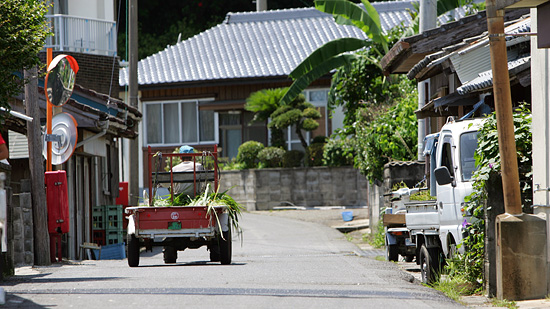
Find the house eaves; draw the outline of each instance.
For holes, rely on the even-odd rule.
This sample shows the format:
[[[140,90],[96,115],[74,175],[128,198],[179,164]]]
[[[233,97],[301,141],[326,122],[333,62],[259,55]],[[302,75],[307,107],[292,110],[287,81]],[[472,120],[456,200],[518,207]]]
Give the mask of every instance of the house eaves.
[[[472,38],[468,38],[457,44],[445,47],[440,51],[428,55],[414,66],[407,74],[407,77],[410,79],[424,80],[442,72],[443,69],[450,65],[442,65],[452,56],[453,52],[466,46],[472,41],[476,40]],[[477,38],[482,36],[478,36]]]
[[[107,132],[117,137],[128,138],[134,138],[138,136],[138,129],[137,124],[141,121],[142,115],[140,111],[126,104],[122,101],[76,85],[73,94],[66,104],[62,106],[63,111],[72,115],[77,122],[78,128],[82,128],[94,132],[100,132],[107,124]],[[11,116],[6,118],[7,127],[11,130],[26,135],[26,122]],[[35,121],[45,122],[46,116],[46,99],[43,87],[37,86],[38,102],[40,109],[40,119],[34,120]],[[23,98],[23,94],[19,94],[10,104],[13,110],[24,113]]]
[[[491,69],[491,61],[488,34],[482,38],[469,46],[452,53],[449,59],[458,77],[462,84],[466,83],[478,77],[478,73]],[[529,33],[531,30],[531,17],[519,19],[519,21],[513,21],[510,25],[506,26],[504,30],[507,49],[508,61],[512,61],[521,57],[530,50],[529,46],[526,47],[518,44],[524,43],[528,45],[530,40],[530,36],[518,36],[524,33]]]
[[[480,68],[490,68],[490,57],[487,56],[489,52],[487,48],[489,43],[487,33],[482,34],[474,37],[465,38],[462,42],[451,46],[445,47],[441,50],[426,56],[420,61],[407,73],[407,78],[412,79],[423,80],[440,73],[446,68],[451,67],[453,71],[457,72],[459,78],[462,82],[466,82],[471,79],[477,77]],[[512,35],[506,36],[507,46],[512,46],[529,40],[529,36],[517,36],[518,34],[530,32],[530,18],[528,17],[508,22],[504,32]],[[512,52],[509,59],[518,58]],[[475,76],[471,77],[473,73]]]
[[[321,12],[313,8],[289,9],[258,12],[228,13],[224,22],[212,28],[144,59],[138,61],[138,82],[140,86],[170,85],[230,80],[241,80],[263,78],[276,78],[288,80],[288,75],[293,69],[316,49],[326,43],[338,38],[351,37],[367,40],[366,34],[356,27],[336,24],[332,15]],[[402,23],[408,25],[412,20],[407,10],[414,8],[411,1],[394,1],[390,2],[371,3],[379,13],[383,30],[386,31]],[[128,85],[128,68],[121,68],[118,82],[122,86]]]
[[[429,30],[417,35],[404,38],[397,42],[381,60],[381,65],[385,74],[403,74],[408,72],[427,55],[437,52],[447,46],[458,44],[465,38],[476,36],[481,34],[487,31],[486,11],[483,11],[476,14],[465,17],[456,21],[441,25],[440,27]],[[513,10],[506,11],[504,18],[505,22],[511,20],[517,19],[523,15],[528,14],[528,9]]]

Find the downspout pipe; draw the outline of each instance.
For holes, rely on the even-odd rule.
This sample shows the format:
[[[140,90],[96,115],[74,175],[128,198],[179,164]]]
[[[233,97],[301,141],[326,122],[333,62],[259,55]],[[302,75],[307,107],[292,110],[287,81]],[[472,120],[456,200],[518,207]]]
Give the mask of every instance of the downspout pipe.
[[[88,143],[98,138],[103,136],[107,133],[107,129],[102,129],[104,130],[99,133],[89,137],[82,141],[78,143],[77,142],[76,148],[83,146],[83,145]]]
[[[107,121],[102,127],[101,125],[102,131],[81,141],[82,142],[77,143],[76,148],[80,147],[92,141],[105,135],[107,132],[109,125],[109,121]]]

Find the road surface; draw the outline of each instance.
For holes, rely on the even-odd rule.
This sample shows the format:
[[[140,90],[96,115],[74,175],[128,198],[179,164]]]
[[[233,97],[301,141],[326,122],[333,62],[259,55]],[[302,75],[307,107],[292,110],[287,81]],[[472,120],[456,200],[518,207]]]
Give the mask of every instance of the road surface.
[[[142,252],[140,266],[136,268],[127,267],[127,260],[69,261],[50,266],[19,270],[18,275],[3,283],[6,291],[6,308],[26,307],[89,308],[157,308],[161,307],[180,308],[407,308],[457,308],[461,306],[434,290],[413,282],[411,275],[400,270],[395,264],[376,260],[345,239],[345,235],[325,225],[254,213],[245,213],[241,219],[242,231],[242,240],[233,232],[233,260],[231,265],[222,265],[209,261],[209,255],[205,248],[178,252],[177,264],[164,265],[161,248],[157,247],[151,252]]]

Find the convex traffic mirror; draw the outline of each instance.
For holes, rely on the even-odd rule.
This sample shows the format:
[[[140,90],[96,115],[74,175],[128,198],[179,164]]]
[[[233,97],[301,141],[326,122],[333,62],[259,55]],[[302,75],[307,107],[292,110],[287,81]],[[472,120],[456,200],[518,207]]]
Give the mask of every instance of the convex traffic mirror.
[[[48,67],[47,74],[45,80],[45,87],[47,96],[50,103],[56,106],[62,106],[68,101],[72,94],[74,88],[75,78],[79,68],[77,62],[73,57],[66,55],[59,55],[54,58]]]

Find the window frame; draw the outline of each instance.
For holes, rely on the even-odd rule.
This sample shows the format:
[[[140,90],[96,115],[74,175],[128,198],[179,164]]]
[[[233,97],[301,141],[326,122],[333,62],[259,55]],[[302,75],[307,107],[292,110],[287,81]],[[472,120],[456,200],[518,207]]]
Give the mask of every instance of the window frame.
[[[213,97],[206,99],[198,99],[176,100],[159,100],[142,102],[143,106],[143,139],[142,141],[145,146],[158,147],[167,147],[178,146],[184,144],[190,144],[197,145],[218,143],[219,136],[218,135],[218,113],[213,110],[213,126],[214,140],[201,140],[200,127],[201,123],[199,106],[201,103],[214,101]],[[164,104],[178,104],[178,120],[179,118],[178,129],[179,141],[175,143],[166,143],[165,140],[166,139],[164,125]],[[194,111],[196,120],[195,129],[196,140],[193,142],[183,142],[182,129],[182,118],[183,104],[192,104],[195,103],[195,109]],[[161,118],[159,121],[158,127],[161,131],[161,142],[157,143],[149,143],[147,133],[149,129],[147,122],[148,118],[148,106],[156,104],[160,105]]]

